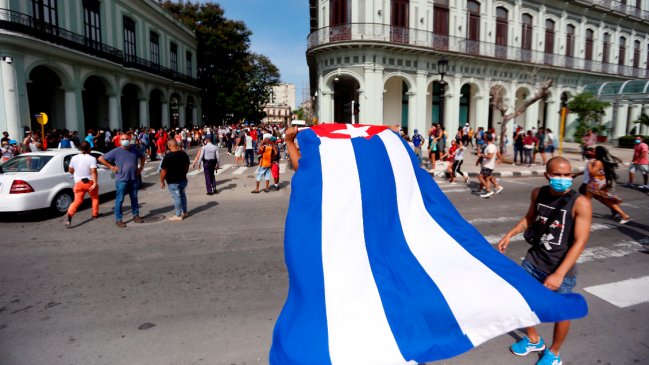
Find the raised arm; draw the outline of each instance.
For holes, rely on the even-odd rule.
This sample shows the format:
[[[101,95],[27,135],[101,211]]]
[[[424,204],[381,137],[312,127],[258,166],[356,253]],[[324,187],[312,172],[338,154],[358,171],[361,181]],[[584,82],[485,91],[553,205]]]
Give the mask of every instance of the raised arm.
[[[298,131],[297,127],[294,126],[287,129],[285,133],[285,137],[290,160],[296,172],[299,166],[299,161],[301,154],[296,144],[295,143],[295,139],[297,135]]]

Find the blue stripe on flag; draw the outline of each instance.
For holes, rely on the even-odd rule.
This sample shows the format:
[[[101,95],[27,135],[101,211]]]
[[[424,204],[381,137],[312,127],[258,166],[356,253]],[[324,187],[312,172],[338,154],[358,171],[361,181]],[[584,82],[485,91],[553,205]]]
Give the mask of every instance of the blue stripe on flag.
[[[331,364],[328,349],[328,341],[321,240],[322,204],[322,174],[319,147],[319,138],[310,130],[303,130],[298,135],[298,142],[301,149],[302,157],[299,162],[299,169],[292,178],[290,203],[286,221],[285,236],[285,258],[289,276],[289,290],[286,302],[275,326],[269,360],[271,364],[301,364],[308,365]]]
[[[375,135],[372,139],[356,138],[352,139],[360,178],[363,210],[364,233],[369,260],[387,318],[396,341],[405,359],[423,362],[448,358],[471,349],[473,346],[458,324],[442,293],[421,266],[410,250],[402,231],[398,213],[396,187],[389,158],[385,146],[379,137]]]
[[[552,292],[527,273],[516,263],[492,247],[476,229],[464,219],[433,180],[429,173],[418,167],[417,159],[406,142],[402,141],[404,146],[409,152],[410,158],[415,170],[416,176],[427,211],[449,235],[464,247],[468,252],[486,265],[493,271],[518,290],[538,317],[541,322],[555,322],[580,318],[586,316],[588,312],[588,307],[584,298],[578,294],[557,294]],[[485,203],[485,213],[489,212],[488,203]]]

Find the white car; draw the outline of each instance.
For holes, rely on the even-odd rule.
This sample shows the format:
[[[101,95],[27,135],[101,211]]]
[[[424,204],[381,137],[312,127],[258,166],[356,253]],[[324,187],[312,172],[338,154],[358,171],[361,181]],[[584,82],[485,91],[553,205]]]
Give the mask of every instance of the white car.
[[[50,208],[60,214],[66,213],[74,198],[73,188],[74,184],[73,176],[67,171],[71,158],[81,151],[74,149],[56,149],[46,151],[21,154],[0,165],[0,212],[20,212],[45,208]],[[111,170],[98,163],[98,174],[100,194],[111,192],[115,190],[115,175]],[[103,153],[92,151],[91,155],[97,158]]]

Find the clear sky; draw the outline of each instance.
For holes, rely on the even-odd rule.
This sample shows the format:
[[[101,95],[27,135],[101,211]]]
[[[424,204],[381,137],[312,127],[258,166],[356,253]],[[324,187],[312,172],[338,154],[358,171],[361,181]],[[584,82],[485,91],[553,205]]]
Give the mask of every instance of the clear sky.
[[[292,83],[296,84],[296,101],[298,105],[302,100],[302,90],[303,86],[308,88],[308,70],[305,53],[306,49],[306,39],[309,33],[309,2],[304,0],[202,0],[200,2],[214,2],[220,4],[225,11],[225,16],[230,19],[243,21],[252,32],[251,41],[251,48],[253,52],[265,55],[279,68],[282,82]]]

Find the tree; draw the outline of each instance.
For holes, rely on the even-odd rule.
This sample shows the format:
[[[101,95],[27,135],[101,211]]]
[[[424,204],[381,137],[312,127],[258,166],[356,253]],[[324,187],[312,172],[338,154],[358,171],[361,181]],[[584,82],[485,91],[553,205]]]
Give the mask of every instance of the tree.
[[[243,22],[227,19],[222,8],[217,3],[200,3],[184,2],[180,3],[164,0],[160,4],[180,21],[194,31],[197,41],[198,85],[201,89],[202,107],[203,113],[208,121],[219,121],[233,122],[244,119],[258,121],[264,116],[261,109],[267,100],[270,87],[278,83],[280,76],[279,71],[267,57],[252,53],[249,46],[251,33]]]
[[[578,124],[574,135],[575,141],[581,143],[583,137],[589,129],[598,134],[605,130],[604,126],[600,124],[600,119],[605,113],[605,109],[611,105],[611,103],[605,101],[601,101],[594,97],[594,95],[590,93],[582,93],[575,96],[568,104],[568,108],[570,113],[578,114]]]
[[[648,126],[649,126],[649,115],[645,114],[647,113],[642,113],[637,120],[634,121],[634,123],[643,125]]]
[[[549,93],[549,89],[553,84],[553,80],[549,79],[539,85],[535,93],[531,98],[527,99],[517,108],[511,113],[507,114],[507,112],[510,108],[504,103],[504,87],[499,85],[492,87],[490,91],[491,103],[501,114],[502,118],[502,122],[500,138],[500,150],[503,155],[506,149],[505,140],[507,129],[507,123],[511,120],[523,114],[527,108],[539,100],[545,98]]]

